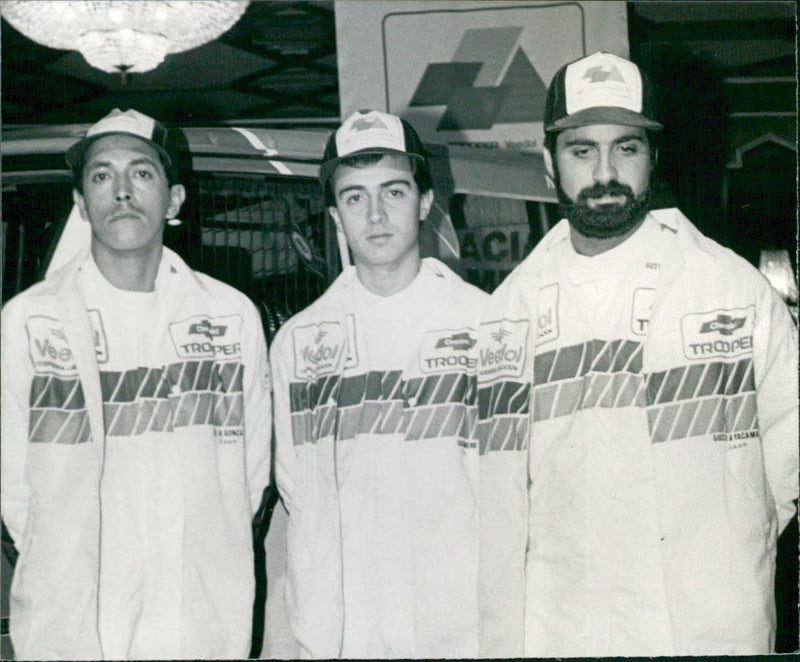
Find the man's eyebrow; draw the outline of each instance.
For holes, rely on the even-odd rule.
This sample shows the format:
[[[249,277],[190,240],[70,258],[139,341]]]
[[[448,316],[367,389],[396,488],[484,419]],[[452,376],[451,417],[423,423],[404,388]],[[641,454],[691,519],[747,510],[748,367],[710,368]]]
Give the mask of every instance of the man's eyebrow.
[[[380,188],[387,188],[399,184],[403,184],[411,188],[411,182],[409,179],[400,178],[396,179],[390,180],[381,183]],[[337,193],[337,197],[341,197],[344,194],[353,191],[362,191],[366,189],[365,185],[353,184],[344,187]]]
[[[127,163],[126,167],[136,167],[144,164],[157,168],[160,163],[148,157],[143,156]],[[112,162],[107,160],[98,160],[96,161],[89,161],[85,167],[88,170],[112,166]]]
[[[575,138],[571,139],[564,140],[564,147],[577,146],[596,146],[600,144],[598,141],[592,140],[585,138]],[[632,141],[638,141],[644,143],[644,137],[636,133],[632,133],[630,134],[625,134],[611,141],[611,144],[617,144]]]

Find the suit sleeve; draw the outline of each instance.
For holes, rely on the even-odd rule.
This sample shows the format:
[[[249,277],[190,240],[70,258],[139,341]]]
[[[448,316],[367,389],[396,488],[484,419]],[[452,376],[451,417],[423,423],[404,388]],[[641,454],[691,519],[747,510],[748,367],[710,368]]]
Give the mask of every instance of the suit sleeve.
[[[755,369],[759,422],[761,432],[767,478],[777,512],[779,531],[783,530],[795,513],[795,501],[798,497],[798,394],[798,332],[786,306],[773,289],[769,286],[764,298],[770,301],[766,313],[757,317],[754,331]]]
[[[263,493],[270,482],[271,462],[272,415],[271,398],[271,375],[269,366],[266,340],[260,318],[256,310],[248,301],[245,332],[243,336],[245,361],[244,405],[245,409],[245,460],[252,512],[256,512],[260,505]]]
[[[29,492],[25,476],[28,430],[28,396],[32,374],[23,319],[18,306],[12,301],[5,306],[2,317],[0,364],[2,379],[0,387],[2,456],[0,483],[0,502],[2,506],[2,518],[17,547],[20,547],[27,519]]]
[[[293,355],[289,325],[284,325],[277,334],[270,351],[270,361],[273,368],[273,387],[275,430],[275,472],[277,485],[288,512],[292,513],[292,500],[296,477],[296,460],[293,441],[290,394]]]

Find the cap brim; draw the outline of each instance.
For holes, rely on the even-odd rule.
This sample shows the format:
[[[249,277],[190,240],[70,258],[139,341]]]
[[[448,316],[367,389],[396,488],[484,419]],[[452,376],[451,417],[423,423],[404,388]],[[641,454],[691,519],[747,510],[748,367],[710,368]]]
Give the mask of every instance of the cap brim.
[[[123,135],[132,137],[138,139],[154,148],[165,161],[168,166],[172,166],[172,159],[166,150],[155,142],[141,136],[132,133],[120,131],[110,131],[97,134],[82,139],[70,147],[65,154],[65,160],[68,166],[73,169],[81,162],[92,143],[101,138],[111,135]]]
[[[325,161],[320,167],[318,178],[322,186],[326,183],[342,160],[357,156],[374,154],[379,155],[387,155],[404,156],[416,159],[424,163],[424,159],[420,155],[390,148],[365,148],[350,153],[346,155]]]
[[[546,126],[544,131],[559,131],[571,128],[599,124],[613,124],[626,126],[639,127],[652,130],[660,130],[664,127],[659,123],[649,119],[640,113],[617,107],[596,107],[586,109],[564,117]]]

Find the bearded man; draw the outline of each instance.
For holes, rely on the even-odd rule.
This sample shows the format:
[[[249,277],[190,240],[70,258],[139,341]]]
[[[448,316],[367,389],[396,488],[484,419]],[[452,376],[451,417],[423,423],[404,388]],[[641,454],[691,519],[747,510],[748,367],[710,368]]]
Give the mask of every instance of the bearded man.
[[[798,492],[797,331],[785,304],[764,278],[743,259],[704,236],[677,208],[650,210],[650,181],[655,160],[654,135],[663,127],[653,119],[651,93],[646,79],[633,62],[601,51],[560,68],[549,88],[544,116],[546,165],[557,186],[563,218],[493,294],[478,335],[479,419],[476,432],[480,455],[479,657],[623,656],[773,653],[775,633],[774,575],[776,538],[794,514]]]

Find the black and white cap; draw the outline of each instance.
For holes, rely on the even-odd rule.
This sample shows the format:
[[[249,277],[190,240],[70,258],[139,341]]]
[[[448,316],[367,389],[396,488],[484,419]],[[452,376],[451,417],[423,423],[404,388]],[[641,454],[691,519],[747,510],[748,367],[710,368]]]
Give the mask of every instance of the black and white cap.
[[[377,110],[359,110],[346,119],[340,127],[332,134],[327,143],[319,173],[319,181],[324,185],[332,175],[342,158],[362,154],[387,154],[404,155],[417,160],[427,169],[427,154],[418,135],[411,125],[400,117]]]
[[[73,170],[81,164],[88,148],[96,140],[107,135],[118,134],[131,135],[139,138],[150,144],[164,160],[165,167],[174,167],[174,160],[170,153],[172,147],[166,127],[156,120],[133,109],[123,111],[115,107],[111,112],[89,128],[83,138],[68,149],[65,155],[66,162]]]
[[[557,71],[548,89],[544,115],[544,131],[549,132],[561,131],[565,129],[596,124],[612,124],[641,127],[652,130],[659,130],[664,127],[653,119],[653,96],[648,80],[635,63],[613,54],[605,52],[597,52],[591,55],[567,64]]]

